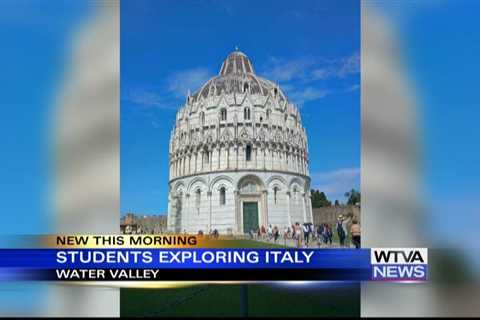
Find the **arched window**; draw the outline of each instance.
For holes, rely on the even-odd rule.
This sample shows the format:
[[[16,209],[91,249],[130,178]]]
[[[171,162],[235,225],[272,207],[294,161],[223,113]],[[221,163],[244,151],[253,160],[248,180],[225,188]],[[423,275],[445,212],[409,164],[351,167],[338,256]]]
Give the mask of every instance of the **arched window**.
[[[195,204],[197,209],[201,208],[200,207],[201,199],[201,190],[199,189],[196,190],[195,199]]]
[[[295,186],[293,189],[293,196],[294,200],[297,200],[297,189]]]
[[[221,111],[221,121],[226,121],[227,119],[227,110],[224,108],[222,108]]]
[[[205,116],[204,112],[201,112],[200,115],[200,122],[202,126],[205,124]]]
[[[277,204],[277,199],[278,187],[275,186],[274,189],[274,203]]]
[[[284,118],[285,122],[286,122],[288,118],[288,114],[285,114]]]
[[[244,92],[248,91],[249,85],[248,87],[248,83],[244,83],[244,88],[243,86]]]
[[[209,154],[208,150],[205,150],[204,153],[204,163],[208,164],[209,162]]]
[[[271,111],[269,108],[266,113],[266,120],[269,120],[270,119]]]
[[[253,193],[258,191],[258,188],[256,183],[252,181],[246,181],[245,184],[244,182],[240,188],[240,191],[243,193]]]
[[[251,145],[247,145],[246,148],[246,161],[251,161]]]
[[[220,198],[219,196],[220,201],[220,205],[225,205],[226,203],[226,191],[225,187],[221,187],[220,190]]]
[[[244,110],[244,120],[250,120],[250,108],[246,107]]]

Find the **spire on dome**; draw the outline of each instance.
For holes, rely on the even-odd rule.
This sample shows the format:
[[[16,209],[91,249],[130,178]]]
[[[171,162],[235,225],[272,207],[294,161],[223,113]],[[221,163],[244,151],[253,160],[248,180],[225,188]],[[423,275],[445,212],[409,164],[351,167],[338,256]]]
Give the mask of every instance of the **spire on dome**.
[[[253,66],[251,62],[247,56],[242,52],[238,50],[238,46],[236,46],[235,51],[230,54],[223,63],[220,72],[220,76],[225,76],[229,74],[254,74]]]

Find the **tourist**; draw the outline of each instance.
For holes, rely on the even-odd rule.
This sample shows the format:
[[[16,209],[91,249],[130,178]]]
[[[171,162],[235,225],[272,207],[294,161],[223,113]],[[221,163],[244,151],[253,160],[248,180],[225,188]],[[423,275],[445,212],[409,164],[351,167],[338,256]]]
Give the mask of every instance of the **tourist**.
[[[284,231],[284,245],[286,246],[287,239],[289,238],[290,232],[290,228],[287,226],[285,226]]]
[[[306,223],[303,224],[303,229],[304,241],[305,247],[308,247],[309,241],[310,232],[310,228],[308,224]]]
[[[345,219],[343,215],[341,214],[340,214],[337,220],[336,227],[337,234],[339,238],[341,248],[345,246],[345,241],[348,235],[347,228],[346,226],[349,220],[350,219]]]
[[[267,234],[268,240],[269,242],[272,238],[273,232],[272,225],[269,225],[267,229]]]
[[[295,223],[294,234],[294,240],[296,241],[297,247],[300,247],[301,245],[301,236],[302,230],[299,223],[297,222]]]
[[[320,246],[322,242],[323,238],[324,226],[323,224],[319,224],[316,231],[317,235],[317,241],[319,245]]]
[[[266,232],[266,230],[263,224],[261,227],[261,237],[263,241],[265,238]]]
[[[279,237],[279,230],[277,226],[274,226],[273,231],[274,242],[276,243]]]
[[[352,236],[352,241],[354,244],[356,249],[359,249],[360,247],[361,228],[356,219],[354,219],[353,221],[352,219],[352,224],[350,228],[350,232]]]
[[[322,241],[322,239],[325,244],[325,238],[323,236],[324,230],[324,226],[323,224],[319,224],[316,231],[317,235],[317,243],[318,247],[321,247]]]
[[[327,240],[331,247],[332,244],[333,234],[333,232],[331,226],[329,224],[325,224],[326,233],[327,237]]]

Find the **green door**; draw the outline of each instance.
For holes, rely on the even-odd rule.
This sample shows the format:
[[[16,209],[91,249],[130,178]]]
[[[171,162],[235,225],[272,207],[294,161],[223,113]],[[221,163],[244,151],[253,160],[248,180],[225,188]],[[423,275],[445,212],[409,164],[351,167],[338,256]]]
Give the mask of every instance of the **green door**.
[[[248,233],[251,230],[256,231],[259,226],[258,219],[258,202],[244,202],[243,205],[243,229],[244,233]]]

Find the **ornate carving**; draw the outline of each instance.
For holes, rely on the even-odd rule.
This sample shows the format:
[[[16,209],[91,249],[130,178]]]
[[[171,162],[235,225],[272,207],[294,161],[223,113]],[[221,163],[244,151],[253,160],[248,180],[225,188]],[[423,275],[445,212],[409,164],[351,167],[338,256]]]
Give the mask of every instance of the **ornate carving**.
[[[241,131],[239,137],[240,135],[240,140],[243,141],[248,141],[250,140],[250,136],[247,129],[244,126]]]

